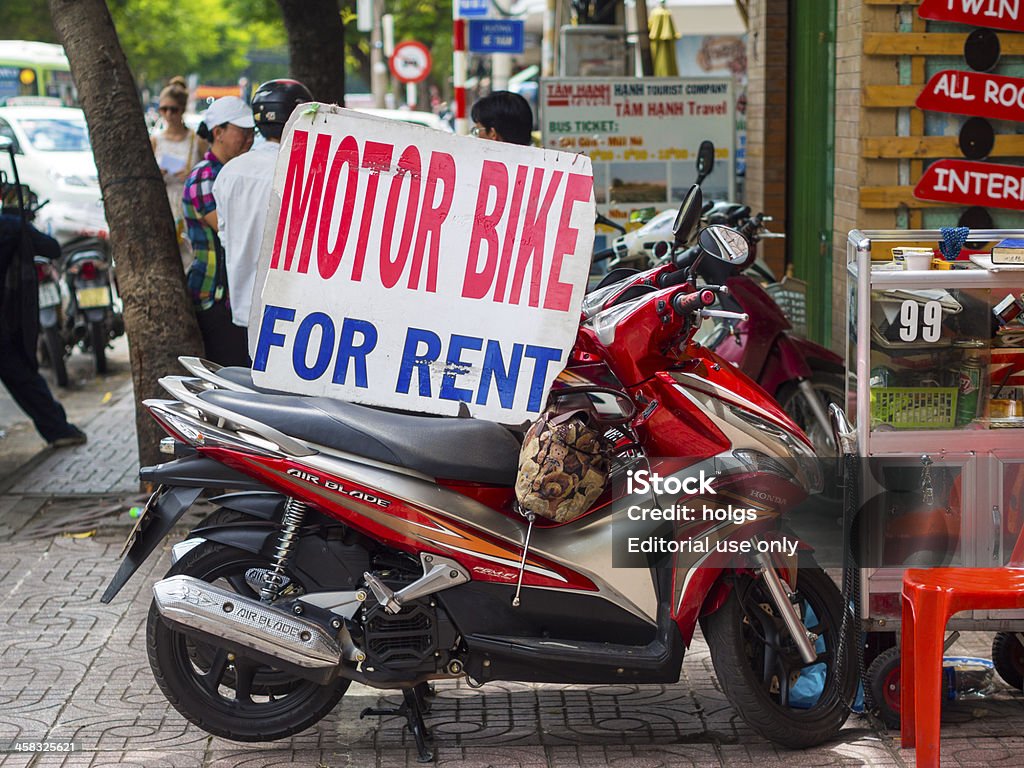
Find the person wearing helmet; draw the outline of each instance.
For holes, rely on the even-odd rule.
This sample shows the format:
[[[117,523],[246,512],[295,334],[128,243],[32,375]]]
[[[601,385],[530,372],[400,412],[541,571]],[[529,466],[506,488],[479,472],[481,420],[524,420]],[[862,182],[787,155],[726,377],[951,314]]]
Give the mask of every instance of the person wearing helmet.
[[[265,139],[249,152],[235,158],[226,164],[214,183],[213,192],[219,215],[220,235],[226,254],[225,262],[231,297],[231,311],[233,324],[244,328],[250,324],[250,311],[258,312],[258,303],[252,300],[257,284],[257,270],[264,228],[269,206],[275,167],[284,126],[297,105],[314,100],[306,86],[296,80],[278,79],[262,83],[254,93],[251,106],[256,127]],[[258,318],[251,322],[257,326]],[[250,340],[250,355],[253,345]]]

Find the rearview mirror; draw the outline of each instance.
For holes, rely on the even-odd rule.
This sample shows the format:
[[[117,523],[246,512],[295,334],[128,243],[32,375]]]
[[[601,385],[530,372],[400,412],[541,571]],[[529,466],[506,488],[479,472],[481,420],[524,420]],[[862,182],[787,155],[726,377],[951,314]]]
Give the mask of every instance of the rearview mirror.
[[[708,140],[704,140],[700,145],[697,155],[697,161],[698,185],[712,173],[714,166],[715,148],[713,143]]]
[[[705,228],[701,233],[697,243],[704,252],[733,266],[738,267],[744,266],[750,255],[750,246],[745,237],[737,231],[728,227],[719,225],[712,225]]]
[[[703,202],[702,193],[699,185],[694,184],[690,189],[681,204],[673,225],[672,229],[676,244],[682,245],[689,241],[695,231],[700,219]]]

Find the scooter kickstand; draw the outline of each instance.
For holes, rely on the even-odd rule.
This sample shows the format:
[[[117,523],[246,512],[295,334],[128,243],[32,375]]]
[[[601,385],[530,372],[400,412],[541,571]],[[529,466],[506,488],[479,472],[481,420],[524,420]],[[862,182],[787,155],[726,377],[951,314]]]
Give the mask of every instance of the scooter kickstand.
[[[427,742],[432,740],[432,736],[426,726],[423,718],[424,710],[423,701],[426,694],[419,685],[415,687],[403,689],[403,703],[396,708],[366,708],[360,714],[360,719],[373,715],[381,716],[400,715],[405,717],[407,726],[415,741],[418,754],[418,762],[423,763],[432,762],[434,757],[433,751],[427,746]]]

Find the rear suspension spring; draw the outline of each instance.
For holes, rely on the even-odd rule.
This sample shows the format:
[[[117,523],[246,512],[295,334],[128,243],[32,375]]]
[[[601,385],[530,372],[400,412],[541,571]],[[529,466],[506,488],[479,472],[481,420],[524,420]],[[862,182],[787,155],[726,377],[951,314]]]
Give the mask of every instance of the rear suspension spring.
[[[284,576],[298,539],[298,534],[309,506],[302,501],[289,497],[286,503],[280,533],[273,557],[272,568],[267,571],[262,589],[260,591],[261,600],[265,602],[272,602],[278,598],[284,580]]]

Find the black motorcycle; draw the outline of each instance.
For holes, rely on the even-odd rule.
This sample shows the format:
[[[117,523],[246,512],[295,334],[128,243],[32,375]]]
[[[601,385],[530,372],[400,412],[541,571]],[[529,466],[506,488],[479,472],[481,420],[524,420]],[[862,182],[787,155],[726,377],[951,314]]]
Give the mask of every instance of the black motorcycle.
[[[97,374],[107,373],[106,351],[111,341],[124,333],[124,322],[116,297],[116,280],[108,243],[103,239],[92,237],[81,237],[70,241],[62,247],[63,279],[67,294],[61,335],[68,350],[77,344],[86,352],[94,356]]]

